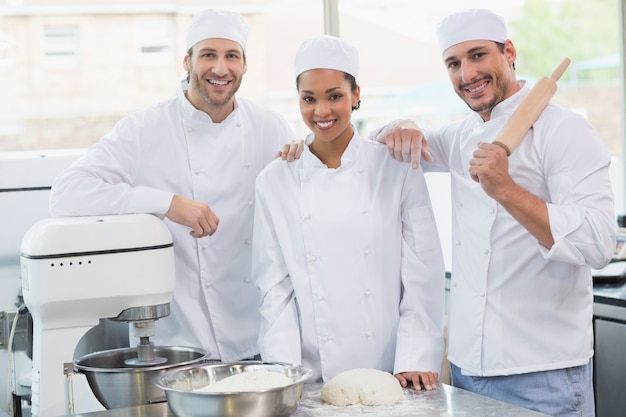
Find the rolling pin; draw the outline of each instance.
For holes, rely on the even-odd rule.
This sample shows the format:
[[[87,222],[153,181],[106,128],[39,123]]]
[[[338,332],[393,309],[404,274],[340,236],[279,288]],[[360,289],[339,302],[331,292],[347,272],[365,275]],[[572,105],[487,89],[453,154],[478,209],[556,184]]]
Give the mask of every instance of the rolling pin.
[[[550,77],[542,77],[523,100],[500,131],[492,143],[500,146],[506,150],[509,157],[522,140],[549,102],[557,90],[556,81],[560,78],[567,68],[570,62],[570,58],[565,58],[559,66],[554,71]]]

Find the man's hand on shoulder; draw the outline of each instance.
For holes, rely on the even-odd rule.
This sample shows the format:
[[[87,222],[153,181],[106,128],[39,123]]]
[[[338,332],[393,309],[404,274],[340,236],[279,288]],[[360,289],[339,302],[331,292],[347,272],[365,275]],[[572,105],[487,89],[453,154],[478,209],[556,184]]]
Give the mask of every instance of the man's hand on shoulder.
[[[280,158],[289,162],[293,162],[294,160],[299,159],[304,149],[304,140],[300,140],[296,141],[293,141],[289,144],[285,144],[282,150],[277,152],[276,158]]]
[[[400,162],[410,162],[416,170],[419,166],[421,158],[428,162],[432,161],[432,156],[428,150],[427,142],[421,130],[415,122],[406,119],[402,119],[389,123],[378,132],[375,136],[376,141],[386,144],[389,154],[396,160]]]
[[[166,215],[167,218],[176,223],[190,227],[191,229],[190,236],[198,238],[213,235],[215,232],[219,223],[219,219],[207,204],[184,198],[175,194]]]

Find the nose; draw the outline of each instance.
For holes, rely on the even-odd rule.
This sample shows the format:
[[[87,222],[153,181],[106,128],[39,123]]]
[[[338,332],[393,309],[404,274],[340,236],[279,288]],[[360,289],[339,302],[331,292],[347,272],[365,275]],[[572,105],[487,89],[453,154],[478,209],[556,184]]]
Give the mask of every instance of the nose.
[[[315,114],[318,116],[324,116],[330,114],[330,106],[326,100],[320,100],[316,102],[315,110]]]
[[[228,68],[226,64],[226,61],[222,58],[217,58],[215,64],[213,68],[213,71],[216,75],[220,77],[224,76],[228,74]]]
[[[463,82],[469,82],[473,80],[475,76],[476,72],[474,66],[471,64],[467,62],[462,62],[461,65],[461,70],[460,72],[462,79]]]

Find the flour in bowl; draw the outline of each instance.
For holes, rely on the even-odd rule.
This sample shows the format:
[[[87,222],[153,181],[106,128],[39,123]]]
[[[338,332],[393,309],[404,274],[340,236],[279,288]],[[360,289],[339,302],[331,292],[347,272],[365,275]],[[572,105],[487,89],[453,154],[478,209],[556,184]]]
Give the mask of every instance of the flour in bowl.
[[[195,391],[212,392],[243,392],[256,391],[281,387],[289,385],[293,382],[289,377],[281,373],[264,370],[257,370],[255,371],[245,372],[227,377],[214,383],[195,390]]]

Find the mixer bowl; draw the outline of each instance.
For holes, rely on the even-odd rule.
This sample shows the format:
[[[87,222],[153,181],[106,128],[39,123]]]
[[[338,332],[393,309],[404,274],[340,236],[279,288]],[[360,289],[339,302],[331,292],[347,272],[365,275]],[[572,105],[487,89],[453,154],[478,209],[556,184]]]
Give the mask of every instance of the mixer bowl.
[[[156,385],[165,391],[169,408],[176,417],[286,417],[291,415],[297,408],[302,396],[303,383],[312,376],[312,371],[304,367],[281,363],[272,363],[256,361],[246,361],[242,362],[201,365],[191,365],[167,371],[157,378]],[[279,372],[289,377],[293,381],[289,385],[281,387],[254,391],[236,392],[216,392],[194,391],[229,376],[258,370],[266,370],[272,372]]]
[[[75,370],[85,375],[94,395],[106,409],[110,409],[143,405],[166,401],[165,392],[155,385],[155,380],[163,373],[174,368],[201,362],[206,354],[202,349],[187,347],[165,346],[163,347],[154,347],[154,356],[168,359],[165,363],[159,365],[145,366],[132,366],[125,363],[128,359],[137,358],[137,348],[126,348],[107,350],[88,354],[74,361]]]

